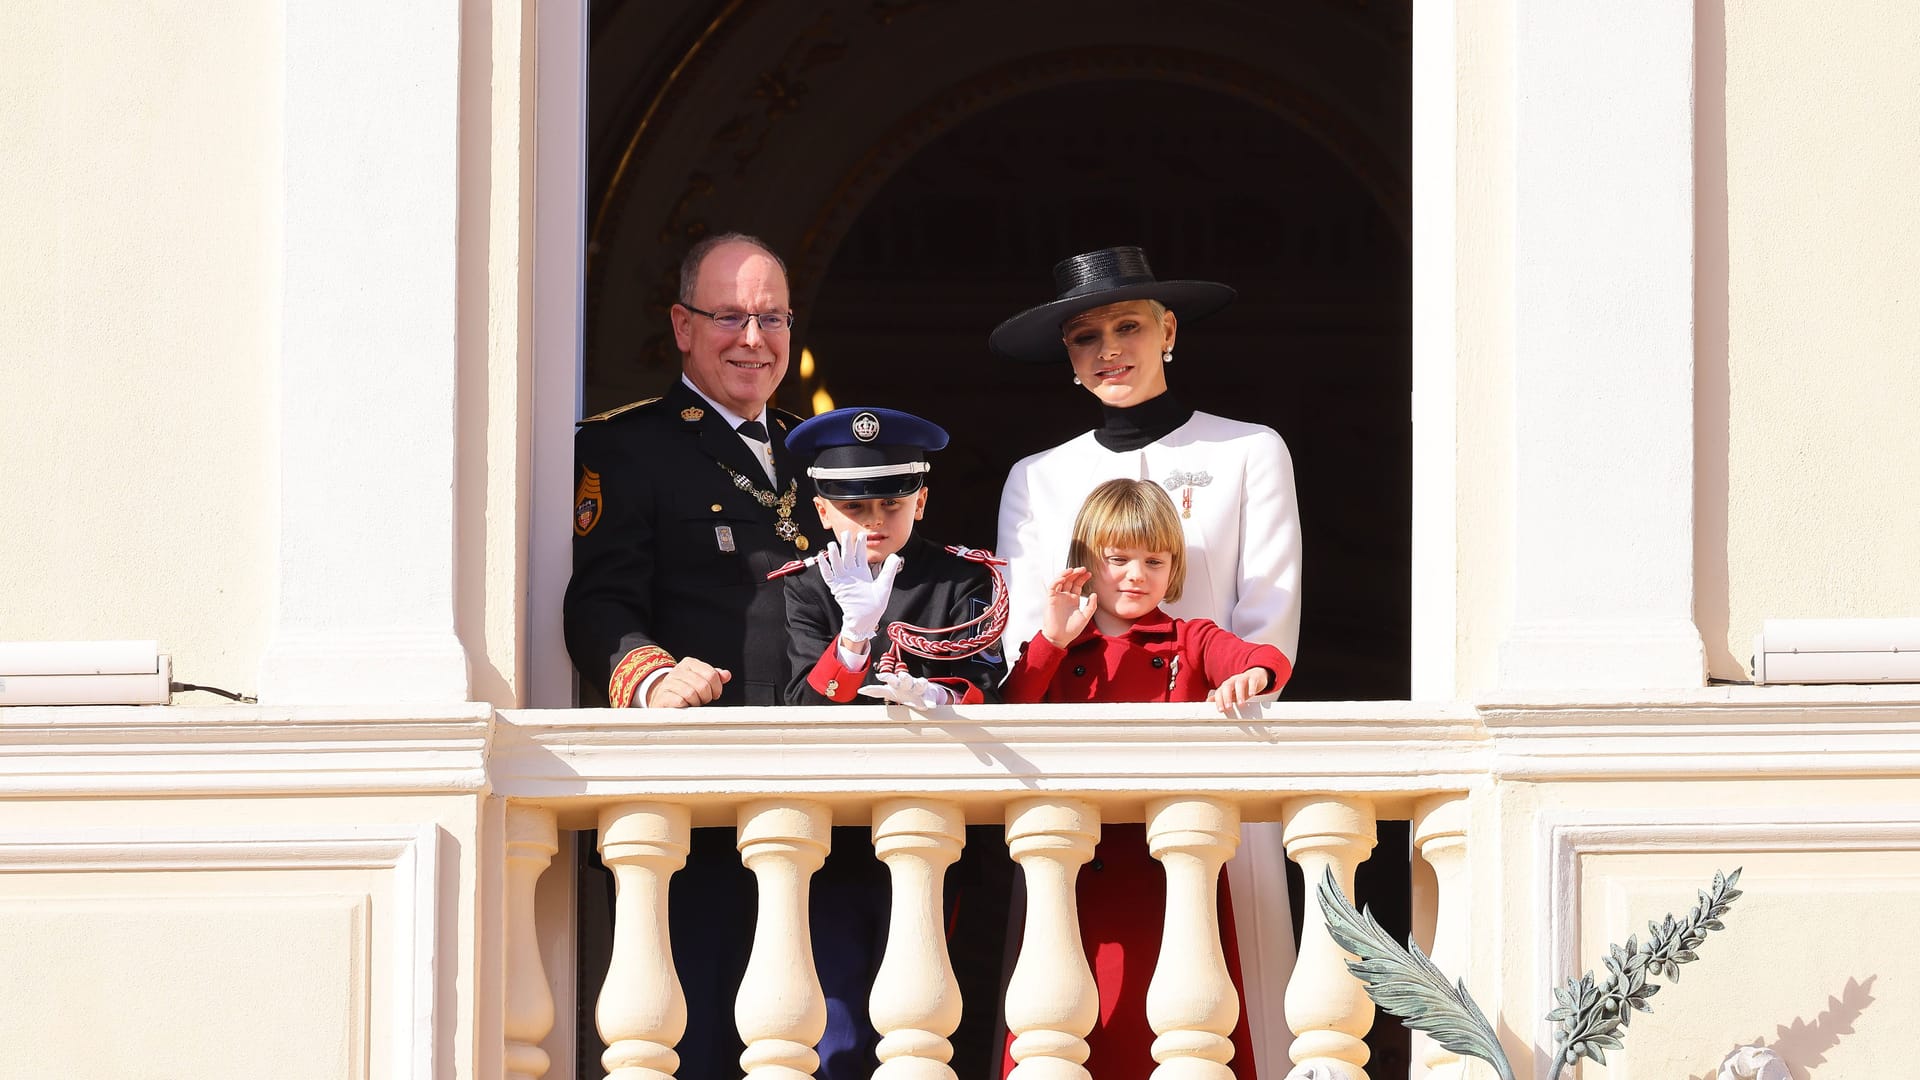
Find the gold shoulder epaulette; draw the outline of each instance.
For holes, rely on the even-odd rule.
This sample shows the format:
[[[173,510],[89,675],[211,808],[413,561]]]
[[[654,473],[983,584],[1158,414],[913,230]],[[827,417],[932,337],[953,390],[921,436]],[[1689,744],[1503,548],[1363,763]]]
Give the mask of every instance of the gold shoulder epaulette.
[[[601,412],[578,421],[579,425],[608,420],[629,411],[656,403],[663,399],[657,396],[636,401]]]

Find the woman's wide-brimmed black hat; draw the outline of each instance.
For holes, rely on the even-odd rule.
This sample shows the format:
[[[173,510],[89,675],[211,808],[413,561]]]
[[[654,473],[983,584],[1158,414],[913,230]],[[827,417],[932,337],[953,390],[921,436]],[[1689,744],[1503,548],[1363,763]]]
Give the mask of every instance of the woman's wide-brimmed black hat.
[[[1193,280],[1156,280],[1141,247],[1120,245],[1065,258],[1052,269],[1058,298],[1024,311],[1004,321],[988,337],[992,352],[1010,359],[1038,362],[1066,359],[1060,333],[1060,326],[1074,315],[1106,305],[1145,298],[1160,301],[1184,320],[1197,319],[1218,311],[1234,299],[1236,291],[1223,283]]]

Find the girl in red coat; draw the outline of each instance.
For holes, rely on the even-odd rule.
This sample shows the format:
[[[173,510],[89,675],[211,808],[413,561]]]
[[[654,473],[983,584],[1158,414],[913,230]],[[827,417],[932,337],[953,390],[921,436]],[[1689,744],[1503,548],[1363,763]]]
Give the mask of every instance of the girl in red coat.
[[[1122,479],[1104,482],[1087,497],[1074,523],[1068,568],[1051,583],[1043,611],[1042,630],[1025,647],[1002,690],[1006,702],[1215,702],[1224,713],[1283,686],[1292,669],[1284,655],[1272,646],[1250,643],[1204,619],[1178,620],[1161,611],[1160,603],[1179,599],[1185,572],[1185,539],[1171,498],[1152,481]],[[1089,1038],[1088,1071],[1101,1080],[1147,1080],[1154,1067],[1144,1002],[1159,950],[1163,904],[1138,904],[1136,897],[1164,895],[1164,874],[1148,852],[1143,825],[1110,825],[1077,889],[1082,940],[1099,988],[1100,1012]],[[1252,1080],[1254,1072],[1243,1001],[1232,1066],[1241,1080]],[[1237,990],[1241,982],[1230,912],[1223,887],[1221,913],[1224,951]]]

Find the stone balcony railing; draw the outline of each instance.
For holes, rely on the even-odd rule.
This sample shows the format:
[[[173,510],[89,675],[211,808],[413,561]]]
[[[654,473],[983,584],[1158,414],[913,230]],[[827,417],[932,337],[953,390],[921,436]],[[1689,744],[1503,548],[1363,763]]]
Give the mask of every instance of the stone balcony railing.
[[[1237,841],[1275,822],[1283,836],[1243,846],[1347,883],[1369,856],[1376,821],[1409,820],[1416,856],[1411,924],[1446,972],[1466,979],[1522,1076],[1547,1075],[1553,984],[1587,969],[1645,919],[1683,908],[1714,871],[1745,864],[1747,897],[1708,947],[1702,974],[1662,994],[1609,1077],[1707,1076],[1731,1047],[1779,1029],[1804,1035],[1781,1053],[1851,1062],[1835,1075],[1899,1075],[1906,1037],[1907,983],[1870,977],[1920,964],[1920,938],[1905,931],[1920,875],[1920,699],[1910,686],[1566,692],[1475,703],[1271,703],[1247,719],[1222,718],[1205,705],[983,707],[924,717],[878,706],[675,713],[500,710],[481,704],[0,709],[0,943],[20,993],[0,1027],[19,1034],[12,1075],[78,1076],[109,1050],[125,1062],[263,1060],[252,1048],[300,1046],[308,1073],[416,1080],[591,1075],[594,1064],[554,1013],[595,1012],[619,1080],[668,1076],[680,1015],[659,906],[694,826],[737,828],[762,896],[753,971],[736,1010],[756,1078],[805,1075],[821,1005],[806,958],[805,884],[836,824],[867,827],[895,885],[875,1028],[885,1035],[885,1077],[940,1077],[956,1009],[992,1017],[1003,1002],[957,999],[932,906],[959,845],[1005,842],[1029,888],[1023,951],[1004,1012],[1021,1039],[1023,1077],[1071,1077],[1091,1004],[1068,883],[1104,825],[1140,821],[1168,876],[1167,959],[1144,1010],[1173,1076],[1216,1076],[1229,1014],[1206,889]],[[1269,1080],[1286,1075],[1289,1055],[1325,1075],[1360,1077],[1370,1009],[1308,904],[1298,963],[1285,987],[1248,980],[1246,1004]],[[618,884],[611,966],[598,1002],[568,1000],[582,984],[574,934],[568,832],[595,829]],[[1805,1000],[1865,1006],[1865,986],[1886,998],[1855,1032],[1846,1008],[1828,1023]],[[1413,1055],[1433,1076],[1487,1075],[1418,1041]],[[1239,928],[1277,913],[1235,903]],[[1871,935],[1821,923],[1833,911]],[[101,1048],[96,1033],[109,1022],[122,1040]]]
[[[968,824],[999,824],[1026,884],[1025,928],[1004,1004],[1018,1080],[1087,1076],[1082,1063],[1098,1003],[1077,930],[1073,883],[1107,823],[1141,822],[1167,882],[1163,946],[1140,1022],[1152,1025],[1160,1077],[1226,1077],[1236,1014],[1212,898],[1245,822],[1282,822],[1285,852],[1313,883],[1329,868],[1347,890],[1374,845],[1376,819],[1407,819],[1438,888],[1416,894],[1415,924],[1436,927],[1430,945],[1442,967],[1458,971],[1467,957],[1466,883],[1471,791],[1487,778],[1491,745],[1474,709],[1401,703],[1272,704],[1236,720],[1203,705],[986,707],[924,716],[882,707],[714,710],[703,713],[503,712],[492,753],[494,792],[508,798],[508,1074],[538,1078],[549,1065],[539,1046],[552,1022],[532,898],[560,829],[598,829],[601,855],[618,882],[612,958],[594,1014],[607,1049],[602,1064],[615,1080],[654,1080],[674,1074],[687,1005],[673,971],[699,958],[671,957],[664,917],[670,879],[687,857],[690,826],[734,825],[742,860],[758,879],[759,905],[747,975],[734,1007],[750,1077],[812,1076],[826,1012],[808,941],[808,879],[824,860],[833,824],[870,826],[874,854],[892,873],[890,933],[871,1004],[883,1080],[947,1078],[960,1011],[1000,1003],[961,1002],[939,916],[943,874],[960,855]],[[1293,1030],[1292,1059],[1325,1075],[1363,1078],[1373,1009],[1309,902],[1299,955],[1281,1005],[1249,990],[1249,1008]],[[1426,1041],[1418,1051],[1433,1076],[1452,1072],[1455,1056]]]

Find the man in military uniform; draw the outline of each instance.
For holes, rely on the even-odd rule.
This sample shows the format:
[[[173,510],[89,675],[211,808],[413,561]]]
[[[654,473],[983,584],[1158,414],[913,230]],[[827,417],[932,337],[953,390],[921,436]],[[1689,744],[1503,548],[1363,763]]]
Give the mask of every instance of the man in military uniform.
[[[574,572],[563,603],[567,647],[582,678],[582,703],[653,707],[780,703],[787,678],[787,633],[782,584],[765,575],[828,538],[805,505],[797,466],[785,448],[785,435],[800,419],[768,405],[787,368],[793,318],[784,266],[758,239],[728,233],[696,244],[681,267],[680,301],[671,308],[672,329],[683,358],[682,380],[664,395],[584,420],[577,435]]]
[[[681,381],[663,396],[587,419],[577,432],[574,572],[564,600],[567,647],[581,678],[582,705],[665,708],[720,704],[779,704],[788,673],[784,583],[766,574],[823,543],[828,537],[802,498],[800,468],[783,443],[799,419],[768,406],[787,367],[793,317],[784,266],[764,243],[729,233],[700,242],[683,261],[671,325],[683,359]],[[733,1029],[731,1003],[744,971],[753,925],[754,887],[733,846],[733,829],[694,829],[687,865],[673,877],[670,932],[689,1011],[686,1032],[679,1044],[682,1077],[737,1075],[741,1043]],[[611,893],[610,880],[585,860],[582,901]]]

